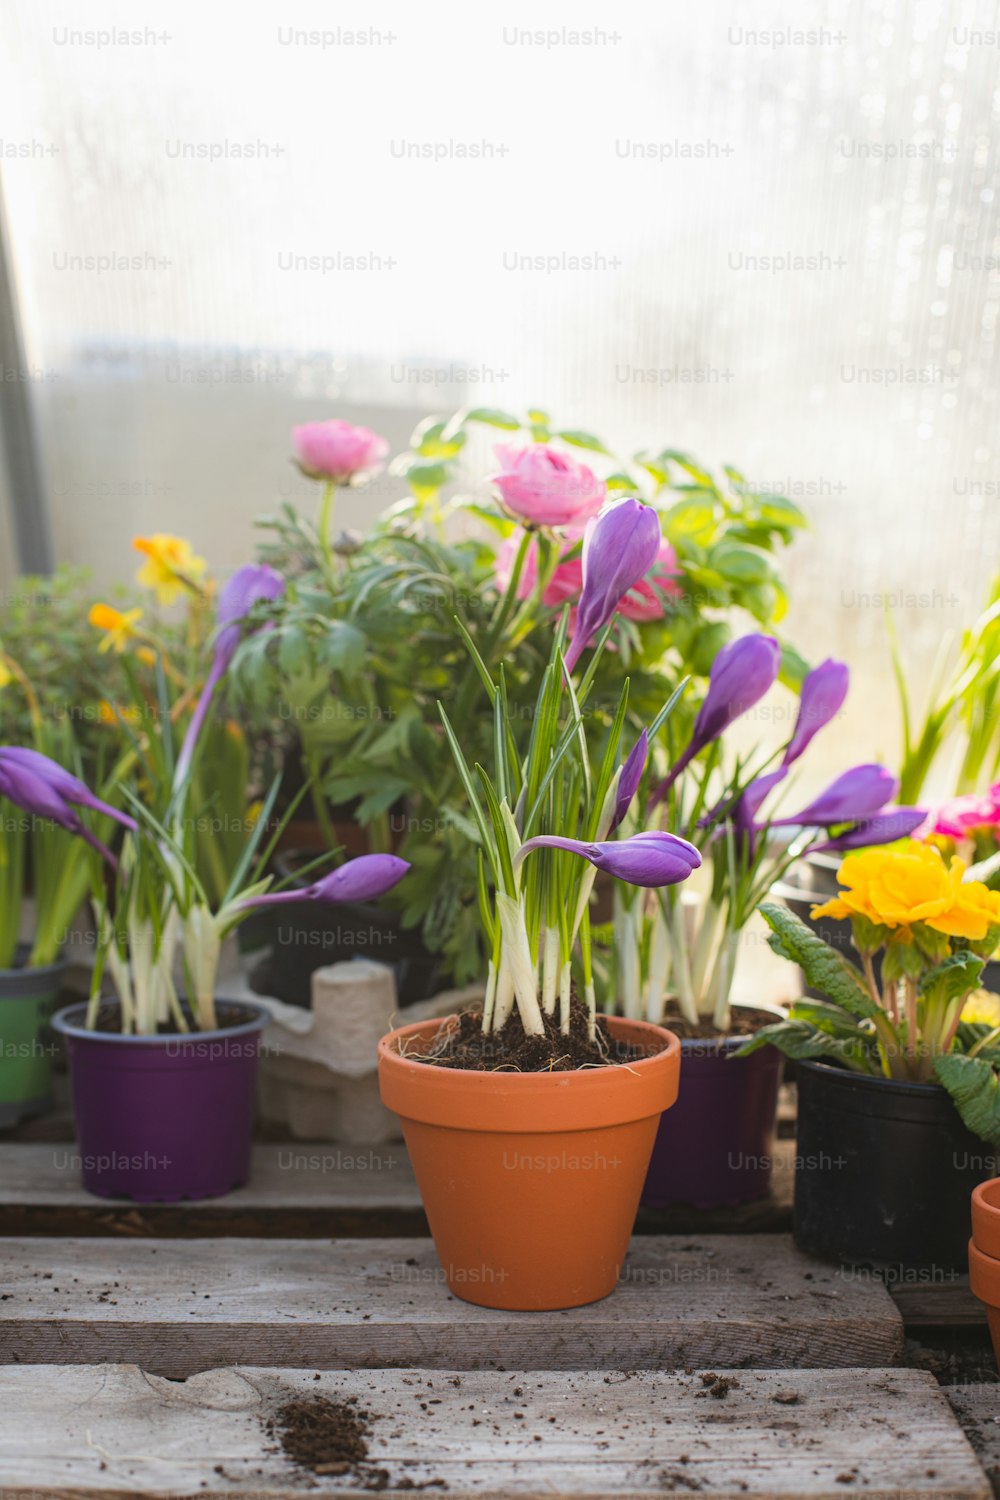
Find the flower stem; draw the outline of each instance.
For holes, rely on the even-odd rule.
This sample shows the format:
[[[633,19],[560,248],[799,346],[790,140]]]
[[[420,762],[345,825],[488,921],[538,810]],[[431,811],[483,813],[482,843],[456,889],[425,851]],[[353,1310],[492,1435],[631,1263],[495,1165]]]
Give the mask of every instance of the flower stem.
[[[330,538],[330,527],[336,488],[334,480],[328,479],[324,486],[317,527],[318,541],[325,572],[330,580],[333,576],[333,556]]]

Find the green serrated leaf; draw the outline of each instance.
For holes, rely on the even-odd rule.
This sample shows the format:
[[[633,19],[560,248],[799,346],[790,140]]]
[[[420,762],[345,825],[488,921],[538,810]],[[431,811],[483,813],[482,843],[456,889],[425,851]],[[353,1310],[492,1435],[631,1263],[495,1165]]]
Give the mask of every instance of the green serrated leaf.
[[[811,987],[817,989],[854,1017],[870,1020],[882,1012],[860,980],[857,969],[846,959],[823,942],[812,930],[785,908],[766,902],[759,910],[773,933],[769,943],[775,952],[798,964]]]

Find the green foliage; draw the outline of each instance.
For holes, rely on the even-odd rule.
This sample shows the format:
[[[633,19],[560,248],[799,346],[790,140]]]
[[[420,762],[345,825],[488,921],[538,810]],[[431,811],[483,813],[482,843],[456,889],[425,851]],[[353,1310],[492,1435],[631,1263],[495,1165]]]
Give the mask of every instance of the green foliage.
[[[820,991],[851,1016],[861,1019],[869,1019],[875,1016],[879,1008],[862,982],[856,968],[819,938],[809,927],[785,908],[774,904],[766,903],[759,909],[771,930],[770,945],[777,954],[790,960],[801,968],[809,984]]]

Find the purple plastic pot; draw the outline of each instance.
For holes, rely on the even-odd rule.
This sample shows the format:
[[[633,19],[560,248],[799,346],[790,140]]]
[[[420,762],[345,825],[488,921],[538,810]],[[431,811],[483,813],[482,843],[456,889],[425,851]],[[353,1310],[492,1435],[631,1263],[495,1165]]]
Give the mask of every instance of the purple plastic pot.
[[[260,1033],[271,1017],[262,1005],[220,1001],[216,1006],[222,1016],[236,1012],[251,1017],[241,1024],[217,1030],[180,1035],[147,1037],[86,1030],[86,1004],[67,1007],[53,1017],[52,1027],[65,1038],[72,1083],[77,1136],[84,1188],[101,1197],[126,1196],[143,1203],[219,1196],[246,1182],[249,1171]]]
[[[732,1206],[765,1196],[770,1184],[773,1134],[784,1057],[771,1045],[742,1059],[730,1056],[745,1042],[746,1037],[726,1037],[717,1041],[683,1040],[678,1100],[661,1119],[641,1200],[646,1207],[660,1208],[683,1202],[701,1208]]]

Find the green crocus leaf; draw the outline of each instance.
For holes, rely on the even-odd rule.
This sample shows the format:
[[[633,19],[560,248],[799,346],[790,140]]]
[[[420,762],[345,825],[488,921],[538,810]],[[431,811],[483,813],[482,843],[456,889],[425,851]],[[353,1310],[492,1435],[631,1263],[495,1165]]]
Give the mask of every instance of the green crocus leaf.
[[[770,945],[776,953],[799,965],[809,984],[857,1019],[868,1019],[882,1013],[862,983],[856,968],[817,936],[801,921],[785,908],[766,902],[759,910],[771,929]]]
[[[1000,1081],[991,1062],[981,1057],[973,1058],[954,1053],[936,1058],[934,1074],[952,1098],[964,1123],[976,1135],[987,1143],[995,1152],[1000,1153]]]

